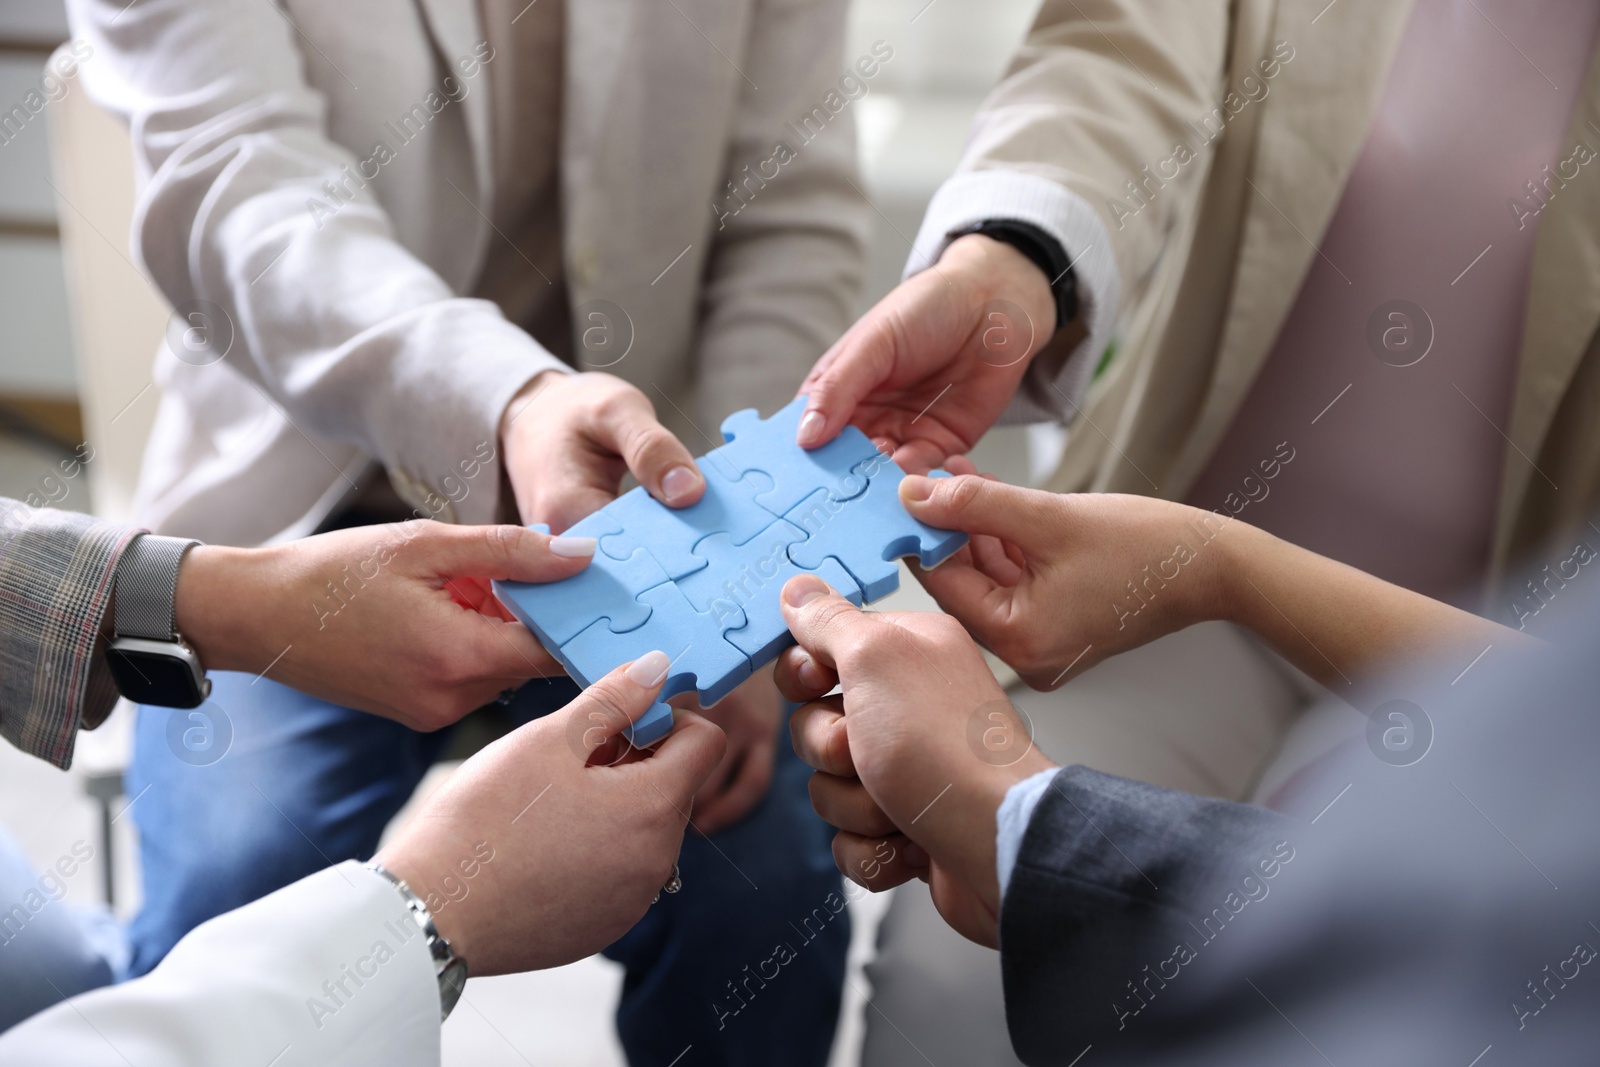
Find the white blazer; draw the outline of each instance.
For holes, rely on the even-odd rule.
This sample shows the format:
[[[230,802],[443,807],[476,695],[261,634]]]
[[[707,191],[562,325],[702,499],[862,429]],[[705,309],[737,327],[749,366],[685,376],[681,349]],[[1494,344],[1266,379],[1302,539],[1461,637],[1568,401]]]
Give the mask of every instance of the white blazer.
[[[182,939],[157,968],[141,979],[83,994],[50,1008],[0,1035],[0,1067],[126,1067],[129,1063],[192,1067],[437,1067],[441,1059],[438,983],[422,934],[392,884],[352,860],[312,875],[253,903],[202,924]]]
[[[157,530],[237,545],[303,536],[341,502],[374,460],[385,465],[404,497],[450,521],[490,522],[498,506],[497,419],[512,394],[554,359],[488,302],[466,298],[494,239],[488,56],[474,0],[68,0],[72,30],[94,49],[81,71],[91,97],[129,122],[140,184],[131,243],[138,262],[175,306],[200,298],[220,306],[232,322],[233,345],[221,362],[197,367],[160,351],[155,376],[163,395],[136,502],[139,519]],[[585,0],[568,4],[560,170],[569,292],[574,309],[602,299],[622,308],[633,325],[632,349],[608,370],[639,385],[695,452],[717,444],[720,417],[741,406],[776,407],[848,322],[861,288],[868,210],[856,186],[852,105],[839,91],[845,0],[758,4],[755,0]],[[747,181],[745,169],[777,175],[754,183],[737,214],[726,211],[729,180]],[[804,141],[794,125],[808,115],[816,136]],[[792,150],[773,163],[779,141]]]

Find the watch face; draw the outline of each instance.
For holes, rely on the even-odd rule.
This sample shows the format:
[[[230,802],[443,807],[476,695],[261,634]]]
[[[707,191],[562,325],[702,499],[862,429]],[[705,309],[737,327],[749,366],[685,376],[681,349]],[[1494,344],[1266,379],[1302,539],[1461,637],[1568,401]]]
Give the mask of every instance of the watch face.
[[[108,665],[120,692],[133,702],[183,708],[199,707],[206,695],[189,664],[182,658],[175,655],[113,647],[107,650]]]

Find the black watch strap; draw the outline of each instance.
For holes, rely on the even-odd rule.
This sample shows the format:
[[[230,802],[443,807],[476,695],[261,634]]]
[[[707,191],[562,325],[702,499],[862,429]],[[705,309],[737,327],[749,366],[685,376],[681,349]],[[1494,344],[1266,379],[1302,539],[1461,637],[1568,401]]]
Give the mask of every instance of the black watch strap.
[[[949,234],[952,239],[971,234],[981,234],[995,240],[1011,245],[1037,265],[1049,281],[1057,313],[1056,327],[1057,332],[1076,317],[1078,308],[1077,290],[1071,260],[1060,242],[1043,228],[1028,222],[1012,219],[988,219]]]
[[[135,538],[125,549],[118,562],[115,579],[114,634],[120,637],[132,637],[171,642],[177,639],[175,617],[175,596],[178,573],[184,554],[200,542],[194,540],[145,534]]]

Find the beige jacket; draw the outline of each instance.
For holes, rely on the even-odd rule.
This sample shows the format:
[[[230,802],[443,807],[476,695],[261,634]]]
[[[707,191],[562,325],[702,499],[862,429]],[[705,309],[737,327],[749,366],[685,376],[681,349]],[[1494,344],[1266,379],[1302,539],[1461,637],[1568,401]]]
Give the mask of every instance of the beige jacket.
[[[1273,347],[1360,150],[1412,4],[1403,0],[1047,0],[1012,69],[980,113],[953,197],[937,196],[919,244],[935,249],[953,208],[1000,173],[1067,189],[1073,206],[1056,224],[1108,240],[1113,262],[1103,263],[1093,248],[1076,270],[1100,319],[1090,329],[1107,336],[1106,304],[1122,295],[1122,344],[1091,390],[1051,485],[1058,490],[1125,491],[1182,498],[1207,463]],[[1499,581],[1509,561],[1546,553],[1566,558],[1600,502],[1600,181],[1591,164],[1552,198],[1540,221],[1511,423],[1495,535],[1492,580]],[[1600,64],[1596,60],[1564,141],[1600,149]],[[1193,160],[1173,159],[1175,141],[1200,142],[1199,130],[1226,126]],[[1129,181],[1143,186],[1146,196],[1129,197]],[[1146,169],[1177,178],[1148,182]]]
[[[468,298],[494,233],[490,87],[491,54],[471,0],[69,0],[73,31],[94,49],[81,74],[93,99],[128,120],[140,183],[132,240],[136,259],[180,313],[196,298],[221,306],[233,343],[220,362],[176,359],[172,342],[156,358],[162,402],[141,478],[137,517],[158,530],[238,545],[304,535],[339,505],[377,461],[411,503],[447,520],[489,522],[499,507],[498,418],[511,397],[533,374],[559,364],[488,302]],[[751,0],[583,0],[567,6],[560,173],[567,276],[575,337],[597,324],[580,310],[604,300],[631,326],[632,346],[605,369],[638,385],[696,453],[720,442],[719,419],[733,408],[785,402],[815,359],[847,324],[859,297],[868,211],[855,183],[853,102],[839,91],[848,60],[850,97],[859,95],[858,57],[843,56],[844,0],[768,3]]]

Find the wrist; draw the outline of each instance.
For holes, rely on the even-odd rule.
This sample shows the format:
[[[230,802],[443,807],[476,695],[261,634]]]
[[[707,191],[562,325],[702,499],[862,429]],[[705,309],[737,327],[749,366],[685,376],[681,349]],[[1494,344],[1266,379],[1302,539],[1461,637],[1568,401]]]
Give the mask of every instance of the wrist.
[[[1198,585],[1199,602],[1190,609],[1191,622],[1224,621],[1252,630],[1251,608],[1260,604],[1260,597],[1251,586],[1251,570],[1274,538],[1257,528],[1236,519],[1228,519],[1215,534],[1205,553],[1209,558],[1203,568],[1203,579]]]
[[[261,588],[257,578],[266,549],[246,549],[200,544],[186,553],[178,573],[174,605],[177,631],[195,651],[206,670],[248,670],[261,659],[261,622],[271,610],[273,590]],[[269,660],[280,648],[266,655]]]
[[[1050,285],[1052,281],[1038,265],[1014,246],[982,234],[967,234],[952,241],[939,260],[940,270],[952,270],[968,280],[985,300],[1004,299],[1019,305],[1035,326],[1032,355],[1044,347],[1057,329],[1056,299]]]
[[[972,806],[973,822],[959,828],[952,841],[953,853],[948,859],[951,868],[997,915],[1001,898],[997,859],[997,821],[1001,807],[1012,787],[1043,771],[1054,769],[1057,765],[1035,746],[1031,746],[1021,759],[1005,766],[992,768],[979,785],[977,803]],[[941,860],[939,844],[923,845],[934,859]]]
[[[456,876],[448,863],[435,862],[424,852],[420,855],[411,847],[413,841],[402,839],[373,857],[372,862],[378,864],[403,881],[424,900],[428,900],[428,887]],[[439,936],[448,942],[456,956],[470,964],[477,958],[474,954],[473,894],[469,894],[458,901],[437,907],[430,903],[429,912]]]
[[[503,451],[507,449],[509,437],[524,413],[543,391],[559,379],[567,376],[565,372],[553,369],[540,372],[526,382],[507,404],[502,414],[497,432]]]

